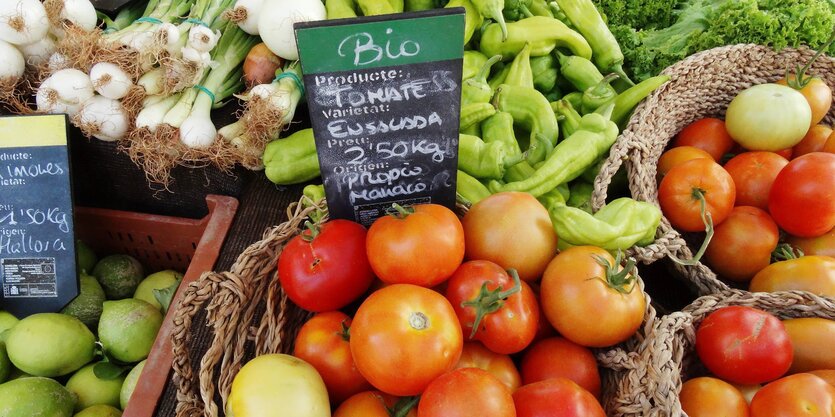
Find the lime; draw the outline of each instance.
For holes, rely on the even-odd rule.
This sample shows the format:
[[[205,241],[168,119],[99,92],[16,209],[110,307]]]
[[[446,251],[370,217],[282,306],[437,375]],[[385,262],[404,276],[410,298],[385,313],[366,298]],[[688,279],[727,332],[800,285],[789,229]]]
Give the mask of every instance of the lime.
[[[145,275],[142,267],[138,260],[128,255],[118,254],[120,255],[110,255],[100,260],[95,266],[93,270],[93,274],[102,286],[108,299],[113,300],[131,297],[138,285]]]
[[[100,405],[102,404],[88,407],[77,413],[72,417],[121,417],[122,411],[117,408],[107,405]]]
[[[120,394],[120,405],[123,410],[126,408],[144,367],[146,362],[144,359],[136,365],[128,374],[122,386]]]
[[[88,407],[101,404],[119,407],[119,396],[125,376],[120,376],[114,379],[107,380],[98,378],[94,372],[95,364],[88,364],[72,375],[66,384],[66,388],[77,395],[78,401],[75,406],[75,411],[79,411]]]
[[[6,330],[11,329],[19,320],[14,316],[10,313],[5,311],[0,310],[0,335]]]
[[[6,381],[10,374],[12,370],[12,365],[8,357],[6,349],[4,342],[0,341],[0,384]]]
[[[77,318],[85,324],[89,329],[95,329],[102,311],[102,305],[106,298],[105,293],[103,289],[95,277],[88,275],[82,271],[80,274],[80,294],[61,310],[61,313],[69,315]]]
[[[92,360],[95,352],[95,336],[83,323],[74,317],[58,313],[39,313],[27,317],[22,320],[10,330],[6,338],[6,345],[9,358],[15,367],[31,375],[51,377],[60,376],[73,372]]]
[[[103,309],[98,328],[99,339],[107,353],[119,361],[126,363],[137,362],[146,358],[149,354],[163,320],[160,310],[147,302],[136,299],[130,298],[122,300],[104,302]]]
[[[80,274],[82,272],[91,273],[97,262],[97,256],[91,248],[78,238],[76,245],[77,270]]]
[[[132,298],[143,300],[153,305],[159,309],[162,309],[162,307],[154,295],[153,289],[161,290],[169,288],[180,282],[184,276],[180,273],[172,270],[166,270],[154,273],[146,277],[138,286]]]
[[[56,381],[48,378],[36,377],[13,380],[0,385],[0,417],[31,417],[35,416],[52,417],[71,417],[76,399],[74,394],[69,391]]]

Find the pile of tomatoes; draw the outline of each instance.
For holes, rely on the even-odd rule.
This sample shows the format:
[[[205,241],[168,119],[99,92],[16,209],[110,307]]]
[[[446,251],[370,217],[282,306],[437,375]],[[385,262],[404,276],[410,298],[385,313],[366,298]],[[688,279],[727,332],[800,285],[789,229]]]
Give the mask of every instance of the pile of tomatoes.
[[[295,340],[294,356],[313,366],[323,381],[330,407],[314,404],[298,411],[300,416],[334,415],[339,417],[410,416],[430,417],[481,416],[606,416],[600,403],[601,379],[592,348],[613,346],[631,337],[642,324],[646,308],[645,297],[632,273],[633,261],[623,266],[605,250],[587,245],[557,252],[557,237],[546,209],[528,193],[497,193],[477,203],[461,218],[443,206],[429,204],[401,207],[375,221],[368,230],[348,220],[333,220],[305,231],[287,244],[278,260],[278,278],[290,301],[316,314],[302,326]],[[298,394],[293,400],[296,406],[322,397]],[[251,401],[267,401],[253,393]],[[277,406],[287,416],[297,415]],[[328,413],[312,413],[325,407]],[[239,403],[245,392],[235,397]]]
[[[819,124],[831,106],[832,96],[829,86],[814,78],[803,91],[779,84],[757,85],[741,92],[729,105],[725,120],[707,118],[695,121],[680,132],[658,162],[657,171],[659,203],[665,216],[676,229],[683,232],[707,232],[709,243],[697,256],[703,253],[708,265],[722,278],[749,285],[750,291],[805,290],[822,295],[835,296],[835,160],[835,134],[830,126]]]
[[[718,309],[707,315],[698,327],[695,336],[695,349],[698,357],[712,375],[690,379],[684,383],[680,395],[682,409],[691,417],[812,417],[835,416],[835,352],[832,348],[835,343],[835,321],[824,318],[800,318],[781,320],[768,312],[747,306],[730,306]]]

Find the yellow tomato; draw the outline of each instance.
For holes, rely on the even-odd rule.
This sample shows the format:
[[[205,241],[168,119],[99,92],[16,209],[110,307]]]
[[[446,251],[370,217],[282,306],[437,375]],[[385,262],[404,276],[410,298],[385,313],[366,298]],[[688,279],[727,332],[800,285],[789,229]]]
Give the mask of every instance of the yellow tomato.
[[[799,318],[782,321],[792,341],[794,352],[793,361],[788,373],[806,372],[823,369],[835,369],[835,349],[831,348],[835,345],[835,321],[823,318]]]

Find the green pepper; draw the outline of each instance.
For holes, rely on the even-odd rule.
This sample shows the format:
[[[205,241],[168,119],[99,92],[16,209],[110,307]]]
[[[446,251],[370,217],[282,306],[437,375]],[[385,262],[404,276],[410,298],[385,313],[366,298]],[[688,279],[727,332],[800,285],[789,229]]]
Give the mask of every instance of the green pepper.
[[[533,77],[533,83],[535,88],[541,92],[546,93],[554,89],[558,76],[558,71],[555,65],[555,60],[551,54],[530,58],[530,64]]]
[[[548,54],[556,48],[561,47],[571,50],[574,55],[580,56],[590,59],[592,55],[592,51],[588,43],[579,33],[572,30],[558,20],[543,16],[534,16],[507,24],[507,38],[503,39],[501,28],[495,24],[487,25],[482,34],[479,47],[482,52],[489,56],[500,54],[507,60],[513,57],[520,52],[526,43],[531,43],[531,56],[540,56]]]
[[[574,179],[581,175],[586,168],[608,151],[617,138],[619,132],[617,126],[604,115],[592,113],[582,117],[579,129],[574,134],[557,144],[552,153],[536,171],[532,176],[522,181],[508,183],[504,185],[496,184],[492,182],[488,185],[492,192],[509,191],[525,191],[535,196],[540,196],[560,184]]]
[[[592,49],[594,62],[603,71],[617,73],[624,81],[631,82],[622,67],[624,56],[616,39],[602,18],[599,12],[591,0],[556,0],[560,8],[578,31],[585,37]]]
[[[582,57],[571,55],[565,55],[558,51],[556,53],[560,67],[560,74],[572,84],[579,92],[583,92],[588,89],[596,85],[602,81],[604,77],[593,63],[588,59]]]
[[[485,63],[487,62],[488,58],[480,52],[475,50],[465,50],[463,56],[462,81],[465,81],[478,75]]]
[[[479,72],[476,76],[463,81],[461,91],[462,91],[461,104],[462,108],[468,105],[476,103],[488,103],[492,97],[494,92],[486,80],[492,66],[501,60],[500,56],[496,55],[487,60],[481,67]]]
[[[562,99],[563,95],[561,90],[559,86],[555,85],[551,90],[546,93],[545,94],[546,100],[547,98],[549,102],[559,101],[558,100]]]
[[[530,44],[526,43],[522,50],[514,58],[510,66],[506,78],[505,76],[504,84],[530,88],[534,88],[532,67],[530,61]]]
[[[535,16],[543,16],[547,17],[552,18],[554,17],[552,12],[547,4],[546,0],[532,0],[531,4],[529,7],[530,12]]]
[[[314,223],[318,223],[327,214],[327,210],[326,206],[319,206],[317,205],[325,199],[325,193],[324,186],[322,185],[309,184],[303,188],[302,194],[306,198],[301,201],[302,206],[305,208],[316,207],[313,211],[309,212],[308,216]]]
[[[551,102],[551,106],[558,118],[560,125],[561,134],[563,138],[568,138],[579,129],[582,117],[574,108],[569,101],[565,99],[562,99],[557,101]]]
[[[628,116],[637,105],[652,92],[668,81],[670,77],[666,75],[660,75],[647,79],[619,94],[609,102],[598,108],[594,113],[603,113],[609,104],[614,104],[614,109],[612,112],[611,120],[622,127],[628,120]]]
[[[581,108],[582,104],[582,93],[576,91],[565,95],[561,100],[563,100],[570,104],[574,110]]]
[[[404,12],[405,6],[404,0],[387,0],[390,5],[394,11],[394,13],[400,13]]]
[[[502,13],[505,4],[505,0],[471,0],[473,4],[482,16],[493,19],[499,26],[501,33],[501,40],[504,41],[508,39],[508,29]]]
[[[512,114],[505,112],[499,111],[481,123],[482,137],[486,144],[497,142],[503,144],[508,156],[514,156],[522,153],[521,149],[518,142],[515,137]],[[529,177],[535,170],[526,160],[507,168],[503,180],[508,181],[519,181]]]
[[[488,81],[488,83],[494,91],[500,85],[504,83],[506,79],[510,69],[510,65],[504,65],[502,68],[493,75],[492,75]]]
[[[584,114],[590,113],[613,100],[618,94],[610,84],[615,79],[619,77],[618,75],[613,73],[608,75],[595,86],[586,89],[583,93],[580,111]]]
[[[560,239],[561,247],[569,246],[588,245],[597,246],[610,251],[624,250],[636,245],[641,246],[646,246],[654,241],[656,231],[661,219],[661,211],[655,206],[649,203],[637,201],[630,198],[618,198],[602,208],[593,215],[585,211],[556,202],[547,208],[555,230]]]
[[[456,192],[465,204],[474,204],[491,195],[489,189],[477,179],[460,170],[457,170]]]
[[[542,195],[536,198],[546,209],[552,207],[557,204],[566,204],[566,202],[570,197],[570,191],[567,183],[563,183]]]
[[[591,200],[594,187],[591,183],[579,179],[572,182],[569,186],[570,192],[570,196],[567,201],[566,204],[570,207],[578,208],[589,213],[592,213]]]
[[[495,142],[487,144],[479,138],[474,136],[463,134],[459,134],[458,168],[463,171],[477,178],[498,180],[503,177],[507,168],[516,164],[525,159],[526,155],[522,154],[513,155],[509,155],[505,148],[504,144]]]
[[[356,8],[356,3],[352,0],[325,0],[326,16],[328,20],[343,18],[353,18],[357,17]]]
[[[526,17],[532,15],[529,7],[531,6],[532,0],[505,0],[504,9],[503,7],[502,13],[506,21],[515,21]]]
[[[598,175],[606,159],[605,157],[602,157],[596,161],[591,165],[581,174],[580,179],[590,183],[593,183]]]
[[[320,167],[312,128],[300,130],[285,138],[274,140],[266,146],[263,157],[266,176],[274,183],[281,185],[286,185],[302,183],[320,177]]]
[[[371,16],[391,14],[397,13],[395,7],[387,0],[356,0],[358,6],[364,16]]]
[[[555,1],[548,1],[547,4],[552,15],[555,19],[559,20],[569,27],[576,30],[573,24]]]
[[[484,19],[478,10],[472,3],[470,0],[451,0],[443,7],[447,8],[462,7],[465,9],[465,21],[464,44],[465,45],[470,42],[471,39],[476,30],[481,27]]]
[[[302,194],[313,202],[318,202],[323,199],[325,199],[325,193],[324,186],[321,184],[315,185],[317,184],[309,184],[303,188]]]
[[[529,149],[528,162],[532,164],[545,160],[559,136],[559,126],[555,115],[551,108],[550,104],[543,94],[535,89],[502,84],[496,90],[493,100],[493,104],[498,110],[510,113],[515,124],[531,132],[531,140]]]
[[[475,130],[470,130],[473,125],[476,125],[482,121],[495,114],[497,110],[490,102],[486,103],[472,103],[462,107],[460,113],[460,117],[459,132],[464,133],[466,130],[471,132]]]
[[[440,6],[436,0],[405,0],[404,10],[408,12],[413,11],[418,11],[434,9]]]

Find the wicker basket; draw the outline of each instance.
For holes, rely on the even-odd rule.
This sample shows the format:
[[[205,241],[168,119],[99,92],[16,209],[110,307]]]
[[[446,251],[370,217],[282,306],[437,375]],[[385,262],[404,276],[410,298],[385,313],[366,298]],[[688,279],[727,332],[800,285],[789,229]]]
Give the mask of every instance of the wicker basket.
[[[682,411],[679,396],[683,381],[706,373],[695,352],[695,335],[697,327],[706,316],[717,309],[728,306],[749,306],[769,312],[781,319],[815,317],[831,319],[835,320],[835,302],[830,299],[799,291],[767,293],[751,293],[738,290],[728,290],[718,294],[700,297],[682,311],[666,315],[658,321],[651,340],[645,344],[646,350],[641,353],[641,363],[645,367],[638,372],[642,375],[648,375],[647,382],[642,388],[652,403],[652,409],[647,413],[633,416],[664,417],[681,417],[687,415]]]
[[[310,315],[287,299],[276,276],[276,263],[284,245],[302,230],[303,222],[315,207],[302,208],[302,202],[292,204],[287,210],[289,220],[267,231],[262,240],[250,246],[241,254],[228,272],[205,274],[186,289],[175,317],[175,330],[173,334],[175,383],[177,390],[177,416],[201,416],[214,417],[222,415],[230,392],[232,380],[243,364],[257,355],[277,352],[292,353],[294,339],[299,329]],[[656,323],[656,314],[646,294],[647,309],[643,325],[633,338],[611,349],[595,351],[602,370],[604,405],[610,416],[617,417],[648,411],[651,403],[642,389],[643,380],[625,380],[626,375],[636,375],[641,366],[637,352],[651,339],[649,333]],[[196,358],[190,340],[191,330],[202,309],[206,309],[206,325],[212,328],[212,344],[202,357]],[[643,292],[643,283],[638,277],[639,286]],[[316,207],[323,207],[325,202],[320,202]]]
[[[785,49],[777,52],[768,47],[756,45],[733,45],[700,52],[666,69],[661,73],[671,75],[671,81],[659,88],[637,107],[628,125],[619,138],[595,181],[592,205],[596,210],[605,202],[607,185],[621,166],[625,164],[631,193],[634,198],[658,205],[656,170],[658,160],[672,138],[685,126],[703,117],[723,117],[726,107],[737,94],[752,85],[775,81],[783,77],[787,69],[811,59],[815,52],[808,49]],[[645,248],[635,248],[632,256],[648,264],[671,254],[683,259],[692,259],[692,253],[681,234],[673,228],[664,216],[657,231],[655,243]],[[702,263],[687,268],[674,263],[677,274],[701,295],[722,292],[730,288]],[[810,74],[821,77],[829,86],[835,88],[835,59],[822,55],[811,67]],[[835,119],[835,105],[824,120],[831,124]]]

